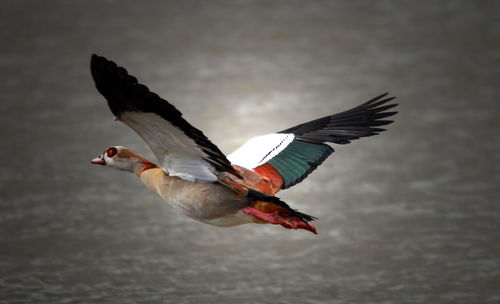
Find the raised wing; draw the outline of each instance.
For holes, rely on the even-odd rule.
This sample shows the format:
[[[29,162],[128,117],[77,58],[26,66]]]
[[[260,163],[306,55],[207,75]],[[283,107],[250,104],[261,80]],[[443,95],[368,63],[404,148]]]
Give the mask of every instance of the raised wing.
[[[366,102],[359,106],[343,112],[321,118],[275,133],[252,138],[241,147],[229,155],[228,159],[233,163],[258,172],[263,175],[275,178],[278,174],[282,179],[281,189],[286,189],[302,181],[324,161],[329,155],[333,153],[335,149],[324,143],[348,144],[351,140],[374,135],[386,130],[378,127],[392,123],[392,121],[382,119],[393,115],[398,112],[386,112],[398,104],[386,104],[395,97],[385,98],[387,93]]]
[[[349,110],[317,119],[306,123],[301,124],[279,132],[280,133],[292,133],[296,135],[298,139],[317,143],[328,142],[339,144],[346,144],[355,139],[369,136],[376,135],[385,130],[377,127],[392,123],[394,121],[382,119],[398,113],[396,111],[386,112],[388,110],[398,105],[396,104],[386,104],[396,97],[391,97],[385,98],[389,93],[385,93]]]
[[[139,83],[136,78],[128,74],[126,70],[103,57],[92,55],[91,62],[91,73],[99,92],[107,99],[109,107],[118,120],[122,121],[139,134],[152,150],[162,167],[169,175],[192,181],[211,182],[218,180],[215,171],[222,172],[226,171],[238,175],[225,156],[202,132],[191,125],[183,118],[181,113],[174,106],[151,91],[145,86]]]

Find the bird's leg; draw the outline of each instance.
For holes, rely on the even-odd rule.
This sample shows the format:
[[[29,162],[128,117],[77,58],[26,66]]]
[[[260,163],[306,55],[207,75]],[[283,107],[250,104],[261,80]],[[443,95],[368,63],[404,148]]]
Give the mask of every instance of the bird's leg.
[[[317,234],[315,227],[303,220],[286,212],[279,210],[280,209],[270,212],[265,212],[257,209],[251,206],[246,206],[241,210],[245,213],[252,215],[257,218],[263,221],[268,223],[277,225],[278,224],[288,229],[304,229],[312,232]]]

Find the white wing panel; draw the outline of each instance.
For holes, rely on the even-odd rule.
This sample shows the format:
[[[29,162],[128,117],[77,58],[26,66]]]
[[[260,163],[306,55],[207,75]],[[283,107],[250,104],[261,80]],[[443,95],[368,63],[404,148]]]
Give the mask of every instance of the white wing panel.
[[[252,138],[228,156],[228,160],[232,163],[248,169],[252,169],[265,163],[281,152],[293,141],[295,137],[293,134],[272,133],[265,135],[259,136]]]

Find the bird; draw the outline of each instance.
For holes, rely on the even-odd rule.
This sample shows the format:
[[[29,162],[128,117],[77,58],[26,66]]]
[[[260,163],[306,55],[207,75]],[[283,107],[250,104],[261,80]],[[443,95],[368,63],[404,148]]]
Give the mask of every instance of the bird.
[[[236,150],[227,156],[200,131],[182,117],[182,113],[170,103],[149,90],[124,68],[100,55],[92,54],[90,65],[91,74],[98,92],[103,95],[116,120],[124,123],[138,134],[150,148],[157,160],[157,165],[124,146],[111,146],[98,156],[92,159],[91,163],[134,173],[151,191],[159,196],[179,213],[197,221],[219,227],[230,227],[249,223],[278,225],[288,229],[302,229],[317,234],[317,230],[311,222],[317,218],[294,209],[275,195],[278,191],[287,189],[301,182],[334,152],[331,144],[345,145],[356,139],[376,135],[385,130],[382,126],[392,123],[388,118],[398,112],[391,109],[398,105],[390,102],[395,98],[385,93],[348,110],[309,121],[278,132],[253,137]]]

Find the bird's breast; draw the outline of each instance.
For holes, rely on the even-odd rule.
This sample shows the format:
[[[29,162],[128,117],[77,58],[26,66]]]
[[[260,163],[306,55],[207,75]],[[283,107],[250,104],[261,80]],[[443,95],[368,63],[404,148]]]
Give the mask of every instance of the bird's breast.
[[[241,209],[248,204],[248,199],[245,197],[238,196],[230,189],[218,183],[204,183],[188,181],[177,177],[168,176],[161,168],[154,168],[145,171],[141,174],[140,178],[148,188],[159,195],[166,202],[180,212],[193,219],[215,225],[220,226],[226,226],[234,220],[240,221],[238,214]],[[224,218],[232,220],[221,220]]]

